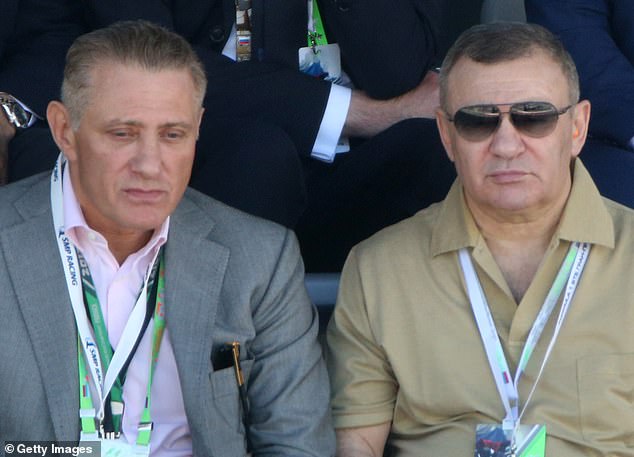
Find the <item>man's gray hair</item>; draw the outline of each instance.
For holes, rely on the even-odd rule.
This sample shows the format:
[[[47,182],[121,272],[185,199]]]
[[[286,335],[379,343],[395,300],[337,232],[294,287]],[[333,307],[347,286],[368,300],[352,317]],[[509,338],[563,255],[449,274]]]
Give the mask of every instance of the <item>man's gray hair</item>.
[[[139,20],[137,21],[121,21],[81,36],[75,40],[67,53],[61,95],[62,101],[69,111],[73,130],[78,128],[86,105],[90,102],[91,92],[91,77],[95,69],[103,64],[118,63],[131,66],[136,66],[151,71],[188,69],[194,82],[196,102],[201,105],[206,91],[207,80],[202,63],[188,42],[181,36],[162,27],[147,21]]]
[[[536,52],[542,51],[551,57],[559,65],[568,82],[570,103],[575,103],[579,101],[579,79],[574,61],[559,39],[546,29],[539,25],[515,22],[499,22],[493,23],[476,25],[468,29],[460,35],[448,52],[443,62],[440,73],[440,101],[442,109],[447,110],[448,86],[448,78],[455,64],[462,58],[467,58],[482,64],[494,64],[531,56]]]

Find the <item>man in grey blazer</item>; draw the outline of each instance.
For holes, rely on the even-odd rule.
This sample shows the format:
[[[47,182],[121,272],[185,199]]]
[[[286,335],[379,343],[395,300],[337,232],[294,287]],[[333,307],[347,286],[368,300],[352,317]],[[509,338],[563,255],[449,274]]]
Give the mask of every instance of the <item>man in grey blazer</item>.
[[[231,457],[246,455],[328,456],[334,454],[334,439],[329,416],[328,383],[317,339],[318,319],[303,286],[303,268],[294,235],[282,227],[239,212],[186,187],[192,165],[206,83],[205,73],[189,45],[175,34],[144,22],[120,23],[80,37],[68,53],[61,102],[52,102],[46,113],[56,142],[63,152],[51,177],[38,175],[0,189],[0,443],[19,441],[101,441],[101,448],[126,455]]]

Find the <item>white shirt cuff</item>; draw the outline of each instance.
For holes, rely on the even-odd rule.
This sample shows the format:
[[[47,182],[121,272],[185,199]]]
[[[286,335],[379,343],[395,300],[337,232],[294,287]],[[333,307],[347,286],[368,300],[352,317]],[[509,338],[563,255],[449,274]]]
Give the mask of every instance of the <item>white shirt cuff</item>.
[[[630,149],[633,150],[634,150],[634,137],[630,140],[629,145]]]
[[[328,162],[332,162],[337,152],[344,152],[337,148],[350,105],[352,90],[332,83],[327,104],[312,151],[312,157],[318,160]]]

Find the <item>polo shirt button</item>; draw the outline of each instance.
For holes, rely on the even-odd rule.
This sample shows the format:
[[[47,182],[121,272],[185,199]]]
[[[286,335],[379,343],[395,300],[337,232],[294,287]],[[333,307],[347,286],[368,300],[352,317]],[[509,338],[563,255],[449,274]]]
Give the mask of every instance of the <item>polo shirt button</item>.
[[[210,40],[214,43],[221,43],[224,41],[225,37],[225,31],[223,27],[221,26],[216,26],[211,29],[209,36]]]

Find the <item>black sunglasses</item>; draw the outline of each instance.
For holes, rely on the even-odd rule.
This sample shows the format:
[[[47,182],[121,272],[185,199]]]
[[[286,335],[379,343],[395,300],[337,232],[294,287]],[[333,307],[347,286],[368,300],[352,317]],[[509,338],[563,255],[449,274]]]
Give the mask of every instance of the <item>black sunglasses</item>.
[[[453,117],[447,116],[448,120],[454,124],[459,134],[468,141],[482,141],[491,136],[497,129],[501,122],[502,114],[508,113],[513,126],[521,133],[534,138],[542,138],[552,133],[556,126],[559,116],[568,111],[574,105],[570,105],[558,110],[554,105],[548,102],[532,101],[502,104],[486,104],[463,107],[456,111]],[[500,106],[510,106],[509,110],[504,112],[500,110]]]

